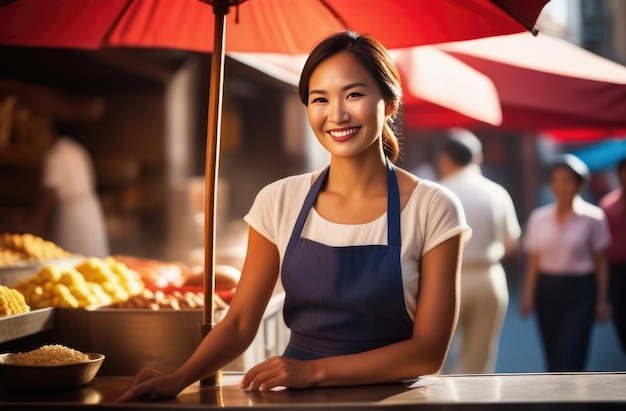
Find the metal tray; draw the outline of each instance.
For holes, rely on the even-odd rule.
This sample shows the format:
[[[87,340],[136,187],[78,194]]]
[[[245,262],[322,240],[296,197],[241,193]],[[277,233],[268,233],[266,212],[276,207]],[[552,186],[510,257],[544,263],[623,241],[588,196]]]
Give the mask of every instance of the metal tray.
[[[54,324],[54,308],[44,308],[31,311],[26,313],[18,314],[0,318],[0,343],[2,343],[31,335],[52,329]]]

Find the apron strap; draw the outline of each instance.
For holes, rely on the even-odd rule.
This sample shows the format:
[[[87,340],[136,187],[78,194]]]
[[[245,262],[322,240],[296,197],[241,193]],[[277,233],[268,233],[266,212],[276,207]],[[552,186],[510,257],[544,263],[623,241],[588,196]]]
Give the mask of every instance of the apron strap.
[[[399,187],[393,163],[386,157],[386,161],[388,170],[388,208],[387,212],[388,220],[388,245],[400,247],[401,243],[400,196]]]
[[[315,181],[311,187],[306,197],[297,219],[296,223],[292,232],[291,237],[290,243],[301,236],[301,233],[309,213],[313,206],[313,205],[322,186],[326,181],[329,169],[328,165],[322,172]]]

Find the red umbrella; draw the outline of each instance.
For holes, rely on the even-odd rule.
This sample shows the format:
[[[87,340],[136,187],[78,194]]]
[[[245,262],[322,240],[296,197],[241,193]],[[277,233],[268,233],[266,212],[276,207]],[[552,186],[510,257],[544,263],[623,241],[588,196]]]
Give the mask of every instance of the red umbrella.
[[[590,52],[564,40],[543,34],[534,38],[526,33],[501,36],[394,51],[396,60],[405,79],[405,125],[415,128],[439,128],[453,126],[476,128],[496,126],[505,129],[547,132],[563,139],[600,138],[623,133],[626,128],[626,67]]]
[[[467,41],[415,47],[390,51],[403,79],[404,94],[403,98],[404,122],[407,128],[437,129],[453,127],[509,129],[523,131],[542,131],[558,139],[567,140],[596,139],[614,135],[623,135],[626,131],[626,67],[596,55],[564,40],[541,34],[534,39],[528,32]],[[291,75],[292,82],[296,84],[306,57],[277,54],[230,53],[234,57],[249,65],[272,71],[281,68]],[[277,77],[288,78],[285,74],[278,72]]]
[[[67,47],[91,49],[114,46],[158,47],[212,52],[212,63],[207,135],[205,225],[205,302],[204,325],[207,332],[213,322],[212,304],[213,288],[215,191],[219,157],[218,153],[221,123],[224,51],[238,51],[308,53],[317,42],[330,33],[346,29],[373,34],[389,48],[475,38],[531,30],[541,10],[549,0],[395,0],[383,2],[376,0],[202,0],[0,0],[0,21],[0,45]],[[227,22],[230,28],[227,36],[225,29]]]
[[[210,52],[214,47],[215,19],[212,4],[226,12],[231,9],[226,20],[229,28],[224,43],[226,51],[293,53],[308,53],[320,39],[333,32],[346,29],[372,33],[389,48],[395,48],[483,37],[534,29],[534,23],[543,7],[550,0],[395,0],[383,2],[376,0],[211,0],[14,0],[0,9],[0,43],[7,45],[85,48],[90,49],[112,46],[158,47]]]

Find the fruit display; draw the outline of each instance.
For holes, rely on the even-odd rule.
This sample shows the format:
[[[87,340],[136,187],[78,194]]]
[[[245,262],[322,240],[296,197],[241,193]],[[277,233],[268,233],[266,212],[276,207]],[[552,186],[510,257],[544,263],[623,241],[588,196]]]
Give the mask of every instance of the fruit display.
[[[52,242],[31,234],[19,234],[3,233],[0,237],[0,267],[6,267],[17,264],[69,257],[70,253]]]
[[[101,259],[93,257],[86,259],[73,267],[61,268],[50,264],[45,266],[35,275],[19,282],[13,286],[23,294],[26,301],[32,308],[60,307],[71,308],[87,307],[94,305],[104,305],[128,300],[132,296],[139,294],[144,288],[143,282],[137,273],[129,269],[122,263],[111,257]]]
[[[19,291],[15,289],[0,285],[0,317],[4,317],[29,312],[31,307],[26,303],[24,295]]]

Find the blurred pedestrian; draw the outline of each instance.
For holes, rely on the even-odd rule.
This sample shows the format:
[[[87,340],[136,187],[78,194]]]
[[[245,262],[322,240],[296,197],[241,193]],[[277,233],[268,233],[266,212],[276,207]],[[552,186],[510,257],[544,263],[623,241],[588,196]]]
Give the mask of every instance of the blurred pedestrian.
[[[612,241],[607,253],[609,265],[609,295],[612,307],[612,318],[622,345],[622,349],[626,354],[626,157],[617,164],[617,170],[619,186],[604,196],[600,202],[600,206],[605,212],[609,226]]]
[[[504,257],[517,251],[521,230],[512,198],[505,188],[483,176],[481,172],[482,154],[482,143],[470,130],[450,129],[449,135],[444,142],[439,157],[439,167],[442,177],[441,184],[448,188],[458,196],[463,206],[468,224],[474,233],[463,254],[461,274],[461,292],[460,315],[453,346],[457,349],[457,358],[451,368],[456,373],[490,373],[495,371],[500,335],[509,301],[509,293],[505,271],[500,262]]]
[[[50,128],[50,137],[52,144],[45,156],[42,177],[42,191],[40,203],[31,222],[32,230],[46,233],[45,237],[71,253],[78,254],[89,257],[103,257],[109,255],[109,247],[103,211],[96,190],[95,174],[91,156],[85,148],[65,132],[65,125],[58,123]]]
[[[549,176],[550,185],[555,201],[534,210],[529,217],[524,238],[524,247],[528,257],[524,284],[523,299],[520,312],[524,317],[535,309],[547,367],[549,372],[584,371],[592,327],[594,320],[604,320],[609,316],[608,291],[608,269],[606,253],[611,241],[610,234],[605,214],[602,209],[582,199],[580,192],[591,176],[587,167],[576,155],[564,154],[552,164]]]

